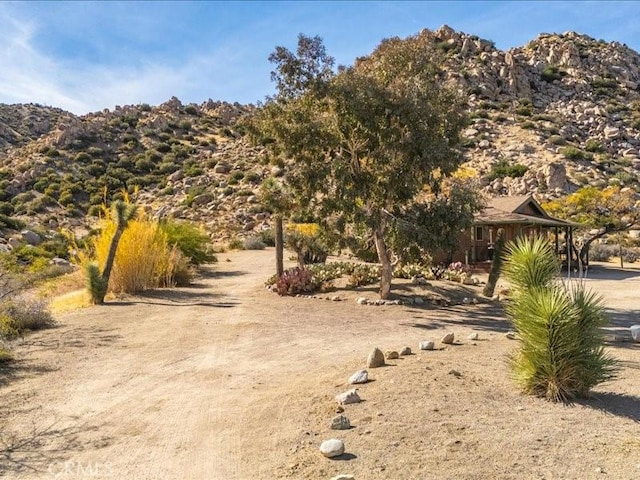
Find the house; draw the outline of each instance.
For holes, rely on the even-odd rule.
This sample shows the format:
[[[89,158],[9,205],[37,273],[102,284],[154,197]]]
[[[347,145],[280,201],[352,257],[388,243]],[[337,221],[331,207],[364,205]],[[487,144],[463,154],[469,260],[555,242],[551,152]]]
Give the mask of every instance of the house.
[[[497,197],[490,200],[489,204],[479,213],[475,217],[471,232],[467,232],[461,237],[460,246],[453,260],[474,264],[491,261],[493,253],[493,245],[497,237],[498,230],[503,228],[506,242],[523,235],[539,235],[548,236],[554,245],[556,253],[565,261],[567,240],[572,243],[573,230],[577,224],[552,217],[546,213],[539,203],[531,195],[521,196]]]

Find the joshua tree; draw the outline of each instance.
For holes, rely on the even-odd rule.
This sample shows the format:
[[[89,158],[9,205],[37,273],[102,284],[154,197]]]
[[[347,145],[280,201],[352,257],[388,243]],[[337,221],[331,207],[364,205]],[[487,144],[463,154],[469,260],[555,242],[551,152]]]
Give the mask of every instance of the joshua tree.
[[[98,265],[94,264],[89,264],[86,268],[88,286],[93,304],[103,304],[106,293],[118,246],[122,235],[131,220],[135,218],[137,211],[137,206],[118,200],[113,203],[112,208],[112,218],[115,223],[116,229],[111,240],[107,257],[103,271],[100,274]]]

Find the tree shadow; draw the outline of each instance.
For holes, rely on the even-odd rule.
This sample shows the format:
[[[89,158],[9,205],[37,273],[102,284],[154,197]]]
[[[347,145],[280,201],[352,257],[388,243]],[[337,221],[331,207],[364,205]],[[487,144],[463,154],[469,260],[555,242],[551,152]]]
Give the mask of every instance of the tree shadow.
[[[34,426],[30,431],[17,433],[4,431],[0,433],[0,477],[10,472],[19,473],[25,475],[32,475],[36,473],[59,471],[72,452],[81,450],[85,447],[78,439],[78,434],[84,431],[98,429],[93,427],[89,428],[85,426],[76,426],[59,428],[55,422],[45,427]]]
[[[594,394],[591,398],[583,400],[577,400],[575,403],[616,416],[628,418],[636,422],[640,422],[640,397],[632,395],[620,394],[608,392],[599,392]]]
[[[403,323],[403,325],[426,330],[434,330],[453,326],[471,328],[478,330],[491,331],[504,333],[513,329],[511,322],[506,318],[502,305],[498,304],[480,304],[470,308],[466,306],[442,307],[436,309],[430,308],[426,308],[418,310],[411,309],[409,311],[417,314],[413,318],[419,321]],[[446,315],[441,315],[436,318],[430,317],[428,318],[423,315],[425,309],[431,312],[445,311]]]
[[[0,387],[4,387],[10,383],[18,380],[32,378],[36,376],[56,371],[57,368],[47,365],[38,364],[24,359],[15,359],[10,361],[0,363]]]

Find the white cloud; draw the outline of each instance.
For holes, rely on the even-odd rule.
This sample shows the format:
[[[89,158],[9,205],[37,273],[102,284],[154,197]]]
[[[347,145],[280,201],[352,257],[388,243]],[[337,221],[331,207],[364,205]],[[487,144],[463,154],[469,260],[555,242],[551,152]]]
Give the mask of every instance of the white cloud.
[[[36,48],[37,25],[28,21],[22,21],[7,15],[3,12],[5,28],[0,31],[0,61],[0,103],[39,103],[58,107],[80,114],[126,104],[150,103],[155,104],[165,101],[174,95],[185,101],[201,101],[233,91],[240,98],[249,79],[238,80],[244,75],[241,66],[243,56],[250,55],[251,45],[236,46],[231,50],[221,46],[205,55],[183,52],[183,58],[149,61],[137,58],[129,58],[116,65],[82,62],[77,60],[61,61],[46,55]],[[268,71],[259,73],[268,85]],[[239,102],[259,99],[258,94],[255,99],[238,98]]]

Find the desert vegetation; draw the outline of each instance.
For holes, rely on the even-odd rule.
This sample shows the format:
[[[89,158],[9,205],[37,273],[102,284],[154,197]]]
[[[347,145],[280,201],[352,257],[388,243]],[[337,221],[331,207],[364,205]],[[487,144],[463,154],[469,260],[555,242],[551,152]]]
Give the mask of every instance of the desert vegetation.
[[[617,370],[615,361],[604,349],[604,335],[602,329],[608,322],[601,297],[588,291],[582,283],[563,285],[558,279],[560,267],[552,248],[543,238],[521,238],[507,245],[504,270],[514,289],[512,300],[507,304],[507,312],[520,338],[520,346],[510,359],[515,380],[525,392],[537,395],[553,401],[567,401],[587,396],[593,387],[612,378]]]

